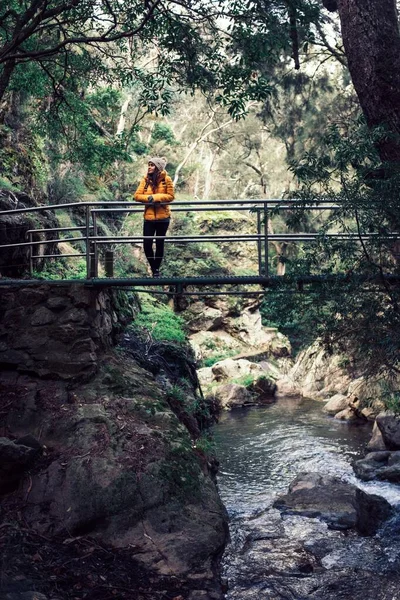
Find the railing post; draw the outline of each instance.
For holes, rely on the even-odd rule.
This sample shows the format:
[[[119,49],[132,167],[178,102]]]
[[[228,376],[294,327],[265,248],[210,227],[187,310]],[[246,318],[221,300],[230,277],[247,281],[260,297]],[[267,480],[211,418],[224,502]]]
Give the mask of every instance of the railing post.
[[[91,208],[88,204],[86,207],[86,263],[86,273],[87,279],[91,279],[91,266],[90,245],[90,239],[89,241],[90,233],[90,208]]]
[[[33,248],[32,244],[33,238],[31,231],[29,234],[29,240],[30,244],[29,249],[29,273],[32,277],[33,271]]]
[[[96,239],[93,242],[93,256],[94,254],[93,262],[94,266],[93,269],[94,273],[93,277],[98,277],[98,248]],[[93,237],[96,238],[97,236],[98,232],[97,227],[97,216],[95,211],[91,212],[92,216],[93,224]]]
[[[258,264],[258,273],[260,277],[262,274],[262,256],[261,233],[261,220],[260,207],[257,207],[257,233],[258,237],[257,242]]]
[[[104,263],[105,273],[106,277],[113,278],[114,276],[114,252],[111,250],[105,252]]]
[[[268,244],[269,246],[268,239],[268,222],[269,218],[268,213],[268,203],[264,201],[264,206],[263,210],[264,214],[264,255],[265,259],[264,264],[264,276],[267,277],[269,276],[268,252]]]

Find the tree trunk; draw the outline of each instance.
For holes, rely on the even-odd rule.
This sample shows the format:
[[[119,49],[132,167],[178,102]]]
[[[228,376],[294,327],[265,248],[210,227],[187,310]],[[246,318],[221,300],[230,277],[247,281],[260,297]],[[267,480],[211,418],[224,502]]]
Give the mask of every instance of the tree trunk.
[[[125,129],[126,124],[126,120],[128,108],[133,98],[132,94],[129,94],[125,101],[124,102],[121,108],[119,121],[117,126],[117,130],[116,134],[118,135],[122,135]]]
[[[0,76],[0,100],[1,108],[0,119],[2,123],[6,112],[5,108],[6,104],[4,102],[5,95],[8,88],[9,83],[16,64],[15,60],[10,60],[3,66],[3,70]]]
[[[208,159],[206,165],[205,174],[205,178],[203,196],[203,200],[209,200],[212,186],[212,169],[216,155],[210,147]]]
[[[352,80],[368,125],[372,128],[379,125],[386,125],[392,135],[379,143],[378,150],[382,160],[400,163],[400,41],[396,0],[338,0],[338,9],[341,22],[343,41]]]

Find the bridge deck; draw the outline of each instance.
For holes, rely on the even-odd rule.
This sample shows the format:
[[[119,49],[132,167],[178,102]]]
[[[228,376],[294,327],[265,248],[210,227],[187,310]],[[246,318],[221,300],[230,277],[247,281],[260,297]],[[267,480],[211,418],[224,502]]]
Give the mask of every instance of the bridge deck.
[[[169,277],[104,278],[52,280],[38,279],[22,279],[0,278],[0,287],[11,286],[18,286],[18,287],[43,285],[56,286],[76,284],[93,287],[126,287],[130,288],[143,287],[160,287],[169,286],[174,287],[178,290],[188,287],[201,287],[211,285],[219,286],[224,285],[258,285],[264,288],[293,288],[302,289],[304,285],[343,284],[354,282],[368,282],[372,283],[387,282],[396,283],[400,281],[400,275],[391,274],[370,276],[354,274],[350,276],[344,273],[331,275],[279,276],[232,276],[210,277],[189,277],[185,278]]]

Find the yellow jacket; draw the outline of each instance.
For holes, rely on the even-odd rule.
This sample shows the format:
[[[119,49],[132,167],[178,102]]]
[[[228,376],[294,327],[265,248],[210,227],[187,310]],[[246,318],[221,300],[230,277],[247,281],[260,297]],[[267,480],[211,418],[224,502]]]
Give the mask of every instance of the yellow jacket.
[[[171,178],[165,171],[161,171],[161,176],[159,181],[155,190],[153,191],[150,185],[147,186],[147,182],[145,176],[141,181],[134,195],[135,201],[149,204],[145,207],[144,218],[146,220],[156,220],[169,218],[171,213],[169,205],[159,205],[160,202],[171,202],[175,199],[173,183]],[[149,202],[149,196],[153,196],[153,202]]]

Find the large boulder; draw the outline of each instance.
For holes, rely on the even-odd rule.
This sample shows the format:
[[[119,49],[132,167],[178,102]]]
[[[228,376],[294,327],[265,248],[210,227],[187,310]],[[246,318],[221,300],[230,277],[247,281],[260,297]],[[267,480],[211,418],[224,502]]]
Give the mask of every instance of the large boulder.
[[[277,387],[276,394],[277,397],[302,397],[302,390],[300,386],[292,379],[287,375],[286,375],[281,378],[278,378],[276,382]]]
[[[376,422],[379,429],[382,435],[385,444],[388,449],[395,450],[400,449],[400,421],[399,417],[393,414],[386,412],[379,414],[376,418]]]
[[[334,415],[334,418],[338,420],[350,422],[355,422],[364,421],[365,417],[362,416],[357,409],[351,406],[348,406],[348,407],[338,412]]]
[[[43,458],[35,464],[30,478],[24,477],[14,495],[5,497],[3,504],[7,511],[17,510],[29,530],[50,538],[54,536],[76,537],[89,535],[101,544],[128,550],[143,567],[164,575],[195,576],[202,580],[213,578],[212,569],[213,561],[223,547],[227,536],[225,511],[210,473],[208,456],[195,442],[168,402],[165,379],[159,382],[126,353],[108,353],[106,362],[91,381],[71,386],[62,382],[15,373],[2,373],[0,380],[0,408],[8,407],[7,411],[0,410],[0,426],[22,440],[23,446],[30,442],[24,435],[39,436],[45,450]],[[187,404],[187,413],[193,414],[193,397],[180,399]],[[31,464],[25,460],[25,447],[24,454],[16,456],[22,469]]]
[[[289,340],[275,328],[263,326],[259,303],[242,299],[235,306],[220,298],[209,298],[202,302],[196,302],[190,305],[185,311],[184,315],[188,328],[191,333],[190,340],[196,354],[197,359],[202,360],[230,354],[241,355],[255,362],[271,357],[280,359],[289,357],[291,353],[291,348]]]
[[[325,405],[323,410],[331,415],[335,415],[340,412],[348,408],[349,402],[347,396],[340,394],[336,394],[331,397]]]
[[[357,461],[354,465],[354,470],[358,477],[365,481],[375,480],[388,481],[394,483],[400,483],[400,451],[396,451],[392,452],[388,451],[376,451],[368,454],[362,459]]]
[[[186,320],[187,326],[190,332],[195,333],[203,331],[212,331],[220,328],[223,322],[223,313],[221,309],[206,306],[201,302],[192,304],[188,310],[188,314]]]
[[[215,397],[222,409],[228,409],[238,407],[242,407],[246,405],[251,405],[255,404],[255,397],[245,386],[233,383],[227,383],[216,388],[214,392]]]
[[[319,518],[327,523],[330,529],[348,529],[355,528],[364,535],[372,535],[392,513],[390,505],[386,500],[378,496],[367,494],[355,486],[332,476],[324,476],[317,473],[300,473],[290,485],[288,494],[280,497],[275,501],[274,506],[291,514],[298,514],[310,517]]]
[[[386,444],[385,443],[381,432],[375,420],[373,427],[372,435],[370,440],[367,445],[368,450],[372,451],[376,451],[387,450]]]
[[[251,384],[247,387],[250,392],[255,395],[257,404],[269,404],[275,400],[275,395],[277,390],[277,386],[275,380],[271,378],[264,375],[261,375]]]
[[[235,360],[233,359],[226,359],[213,364],[212,370],[215,381],[220,382],[230,380],[239,379],[248,376],[256,377],[266,373],[261,366],[244,359]]]

